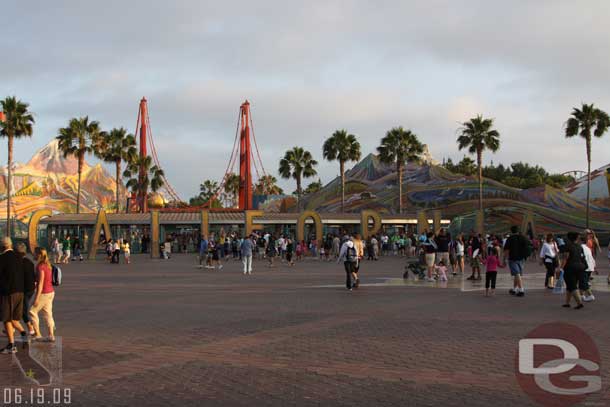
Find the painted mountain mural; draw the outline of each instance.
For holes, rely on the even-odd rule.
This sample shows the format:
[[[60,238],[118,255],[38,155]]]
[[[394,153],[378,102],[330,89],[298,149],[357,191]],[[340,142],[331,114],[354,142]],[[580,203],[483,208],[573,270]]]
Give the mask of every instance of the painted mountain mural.
[[[72,157],[64,158],[58,147],[57,141],[54,140],[38,151],[26,164],[15,164],[13,180],[13,193],[12,208],[18,220],[26,221],[33,212],[39,209],[47,208],[57,212],[68,213],[75,212],[75,206],[78,183],[77,160]],[[101,208],[109,209],[115,206],[115,186],[114,177],[107,172],[100,163],[94,166],[85,163],[81,180],[81,212],[94,212]],[[0,170],[0,218],[6,218],[6,209],[7,179],[6,166]],[[120,191],[123,196],[125,191]]]
[[[585,201],[571,191],[558,189],[548,186],[523,190],[510,187],[490,179],[484,179],[484,197],[486,216],[486,230],[496,232],[507,231],[512,224],[520,224],[529,216],[537,226],[538,234],[548,231],[583,230],[585,223]],[[443,215],[467,223],[461,229],[468,227],[474,222],[475,211],[478,204],[478,182],[476,177],[455,174],[429,160],[423,165],[408,164],[403,175],[403,198],[406,213],[414,214],[421,210],[429,211],[440,210]],[[398,205],[397,173],[394,166],[383,164],[375,154],[369,154],[346,173],[346,212],[358,212],[364,209],[372,209],[382,213],[394,213]],[[323,212],[340,212],[340,180],[338,176],[320,191],[305,198],[305,208]],[[610,206],[608,200],[596,199],[591,206],[591,226],[602,233],[610,233]],[[600,194],[604,193],[600,185]],[[608,189],[605,193],[608,197]]]

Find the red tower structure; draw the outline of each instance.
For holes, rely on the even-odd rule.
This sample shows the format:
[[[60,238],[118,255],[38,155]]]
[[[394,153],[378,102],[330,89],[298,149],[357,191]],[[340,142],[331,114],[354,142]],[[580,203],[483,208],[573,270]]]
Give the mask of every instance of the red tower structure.
[[[239,198],[238,202],[240,210],[248,210],[253,209],[253,204],[252,200],[253,194],[253,182],[251,170],[251,160],[252,156],[250,136],[250,103],[246,100],[240,107],[240,120],[241,124],[240,139],[240,179]]]
[[[144,159],[147,155],[147,144],[148,128],[147,124],[148,112],[147,101],[144,96],[140,101],[138,117],[140,128],[136,130],[139,131],[139,153],[140,159]],[[136,198],[141,213],[142,212],[147,212],[147,201],[146,192],[142,190]],[[148,175],[145,173],[146,169],[143,165],[140,168],[138,177],[140,182]]]

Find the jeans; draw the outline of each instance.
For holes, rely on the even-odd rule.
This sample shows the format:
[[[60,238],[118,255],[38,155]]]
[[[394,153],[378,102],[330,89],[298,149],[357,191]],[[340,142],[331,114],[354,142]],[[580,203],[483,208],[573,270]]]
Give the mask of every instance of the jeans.
[[[354,270],[355,263],[346,261],[345,260],[344,264],[346,275],[346,288],[350,289],[353,287],[352,280],[352,274]]]
[[[30,322],[29,312],[32,304],[33,302],[35,291],[24,292],[23,316],[23,321],[26,323]]]
[[[244,274],[247,273],[251,273],[252,271],[252,255],[243,255],[242,257],[242,261],[244,269]]]

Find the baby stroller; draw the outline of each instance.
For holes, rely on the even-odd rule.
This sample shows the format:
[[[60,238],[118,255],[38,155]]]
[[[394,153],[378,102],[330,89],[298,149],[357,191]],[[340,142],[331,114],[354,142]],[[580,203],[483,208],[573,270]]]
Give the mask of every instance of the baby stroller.
[[[407,264],[405,266],[405,271],[403,275],[403,279],[408,279],[409,273],[410,272],[418,279],[426,279],[426,268],[419,258],[412,258],[407,260]]]

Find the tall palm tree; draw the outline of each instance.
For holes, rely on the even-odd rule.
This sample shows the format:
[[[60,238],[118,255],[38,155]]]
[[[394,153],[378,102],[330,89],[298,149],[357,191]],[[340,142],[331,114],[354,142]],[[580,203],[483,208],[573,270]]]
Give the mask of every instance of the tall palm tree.
[[[485,119],[480,115],[477,116],[464,123],[458,130],[460,133],[457,140],[459,150],[467,148],[470,154],[476,154],[477,160],[478,179],[479,187],[479,210],[483,213],[483,192],[482,169],[482,161],[483,153],[486,149],[496,153],[500,146],[500,133],[493,128],[493,119]]]
[[[121,174],[121,168],[122,162],[132,162],[137,156],[136,141],[134,135],[128,133],[126,129],[122,128],[113,128],[110,132],[101,134],[98,141],[93,147],[95,156],[107,162],[115,164],[116,174],[115,180],[116,186],[116,212],[120,213],[120,200]]]
[[[134,160],[130,162],[123,173],[123,177],[127,178],[126,187],[137,196],[147,200],[148,191],[149,189],[156,193],[164,184],[164,173],[162,169],[153,164],[152,158],[148,156],[143,157],[137,156]],[[145,202],[139,202],[140,211],[143,212],[145,207]],[[141,179],[139,175],[142,168],[144,176]]]
[[[341,180],[341,210],[344,211],[345,199],[345,163],[351,161],[359,161],[361,156],[360,144],[357,140],[355,135],[349,133],[345,130],[337,130],[327,139],[325,141],[323,145],[323,157],[329,161],[339,161]]]
[[[6,236],[11,237],[11,219],[10,214],[11,206],[13,159],[13,146],[15,138],[31,137],[33,130],[33,125],[35,121],[32,113],[28,110],[29,104],[23,102],[17,99],[14,97],[7,97],[0,102],[0,110],[3,114],[0,120],[0,136],[8,139],[7,185],[7,219]]]
[[[279,173],[282,178],[287,179],[291,178],[295,179],[297,186],[297,205],[300,210],[301,205],[302,183],[302,179],[312,177],[318,174],[314,167],[318,164],[316,160],[314,160],[310,152],[300,147],[296,146],[286,152],[283,158],[279,161]]]
[[[381,139],[381,143],[377,148],[380,160],[387,164],[395,164],[397,172],[397,179],[399,190],[399,206],[398,213],[403,214],[403,195],[402,191],[403,181],[402,183],[404,167],[407,162],[418,162],[423,151],[423,146],[416,135],[409,130],[404,130],[403,127],[395,127],[388,131],[385,136]]]
[[[258,195],[279,195],[283,194],[283,189],[277,185],[277,180],[274,176],[270,175],[265,175],[260,177],[254,187],[254,193]]]
[[[590,192],[591,170],[591,147],[592,135],[599,138],[604,135],[610,125],[610,118],[608,114],[600,109],[596,108],[593,104],[582,104],[581,109],[573,108],[571,116],[566,122],[565,133],[565,137],[570,138],[579,135],[585,139],[586,144],[587,166],[587,189],[586,212],[586,228],[589,228],[590,206]]]
[[[81,182],[83,166],[84,166],[85,155],[94,151],[94,147],[99,141],[101,133],[99,122],[95,121],[89,121],[88,115],[84,117],[71,119],[67,127],[59,129],[59,133],[56,138],[58,141],[58,146],[64,157],[73,156],[78,160],[78,182],[76,208],[76,213],[80,213]]]
[[[224,188],[224,192],[231,197],[232,204],[233,207],[237,206],[239,197],[240,181],[240,175],[233,173],[229,173],[225,179]]]

